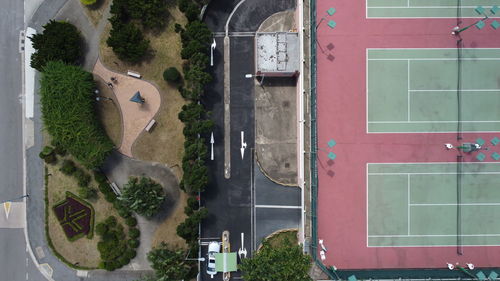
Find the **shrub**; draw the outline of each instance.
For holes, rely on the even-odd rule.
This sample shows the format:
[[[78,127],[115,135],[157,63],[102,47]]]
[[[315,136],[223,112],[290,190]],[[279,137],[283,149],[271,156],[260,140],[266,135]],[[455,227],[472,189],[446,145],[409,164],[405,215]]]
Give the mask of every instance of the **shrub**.
[[[129,258],[126,256],[121,256],[118,260],[118,262],[120,266],[121,267],[128,264],[130,262],[130,258]]]
[[[90,187],[80,187],[78,191],[79,196],[85,199],[89,199],[96,198],[97,196],[97,192],[94,188]]]
[[[140,246],[140,241],[137,239],[129,239],[128,241],[128,245],[132,248],[138,248],[139,244]]]
[[[140,230],[138,228],[134,227],[133,227],[129,229],[129,237],[134,239],[140,237]]]
[[[125,221],[126,225],[127,225],[131,227],[133,227],[137,225],[137,219],[131,216],[131,217],[126,218]]]
[[[97,172],[94,172],[94,178],[98,184],[107,183],[107,179],[105,175],[103,173],[99,172],[95,171]]]
[[[147,217],[151,217],[155,215],[159,212],[161,205],[165,199],[164,191],[162,186],[149,178],[143,177],[139,178],[131,177],[128,182],[124,187],[121,195],[120,200],[125,206],[139,214]]]
[[[60,61],[54,62],[51,61],[46,64],[40,82],[42,117],[45,127],[50,135],[79,162],[84,166],[90,169],[100,166],[110,152],[114,145],[107,136],[101,126],[94,111],[94,97],[93,90],[95,87],[95,83],[91,74],[83,70],[79,67],[66,65]]]
[[[92,5],[96,3],[98,1],[96,0],[80,0],[80,2],[84,5]]]
[[[127,258],[132,259],[136,257],[136,250],[132,249],[130,249],[126,251],[125,255]]]
[[[96,225],[96,229],[95,230],[97,235],[102,236],[107,233],[109,228],[108,227],[106,223],[102,222]]]
[[[108,193],[106,194],[105,195],[105,200],[108,202],[112,203],[117,200],[117,198],[115,194],[113,193]]]
[[[45,146],[39,154],[39,157],[45,161],[45,163],[50,164],[54,164],[57,162],[57,158],[54,151],[54,148],[49,146]]]
[[[73,174],[77,180],[80,187],[87,187],[91,179],[90,175],[81,169],[76,169]]]
[[[207,209],[203,208],[201,208],[190,216],[183,222],[177,226],[177,234],[188,242],[188,243],[193,242],[197,239],[198,235],[198,225],[208,214],[208,213]]]
[[[76,171],[76,167],[73,161],[69,160],[64,160],[60,169],[61,172],[66,175],[71,175]]]
[[[39,71],[44,71],[44,67],[48,64],[49,61],[60,61],[69,64],[78,64],[83,54],[83,41],[77,28],[69,22],[51,20],[43,26],[44,29],[42,33],[34,34],[31,38],[35,52],[31,57],[31,66]]]
[[[132,214],[129,210],[123,207],[121,207],[121,208],[117,210],[119,215],[123,218],[129,218]]]
[[[174,67],[168,67],[163,73],[163,77],[165,81],[174,83],[179,81],[180,77],[181,77],[179,71]]]
[[[112,216],[109,216],[105,221],[106,225],[110,228],[112,228],[116,226],[117,225],[117,221],[116,217]]]
[[[192,280],[188,277],[191,270],[190,266],[184,261],[186,254],[186,252],[180,249],[172,250],[163,242],[160,246],[153,249],[149,252],[147,256],[148,260],[151,264],[151,267],[155,270],[156,280]]]

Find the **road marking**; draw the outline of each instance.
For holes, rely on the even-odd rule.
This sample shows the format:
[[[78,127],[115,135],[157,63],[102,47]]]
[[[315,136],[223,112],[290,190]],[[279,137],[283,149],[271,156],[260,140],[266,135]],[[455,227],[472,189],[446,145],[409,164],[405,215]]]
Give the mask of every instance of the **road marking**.
[[[3,203],[3,204],[6,218],[8,219],[10,212],[12,203],[10,202],[7,202]]]
[[[301,209],[301,206],[295,206],[279,205],[255,205],[256,208],[267,208],[290,209]]]

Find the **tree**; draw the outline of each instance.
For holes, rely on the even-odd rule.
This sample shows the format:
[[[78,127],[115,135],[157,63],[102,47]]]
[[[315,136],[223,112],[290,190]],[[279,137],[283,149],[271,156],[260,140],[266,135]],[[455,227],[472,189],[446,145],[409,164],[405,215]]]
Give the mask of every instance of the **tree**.
[[[276,280],[299,281],[312,281],[308,274],[311,266],[311,261],[310,257],[304,254],[300,246],[291,244],[286,238],[278,247],[272,247],[266,242],[263,243],[263,247],[251,258],[243,259],[242,263],[239,265],[239,269],[243,272],[243,279],[247,281],[261,281]]]
[[[59,60],[69,64],[78,64],[83,54],[82,47],[83,41],[77,28],[73,25],[67,22],[50,20],[48,23],[43,26],[44,30],[41,34],[34,34],[31,38],[35,52],[31,58],[31,66],[39,71],[43,71],[44,66],[50,61],[55,61]]]
[[[163,242],[160,246],[150,251],[147,256],[148,260],[151,264],[151,266],[155,271],[155,276],[157,281],[178,280],[189,280],[189,274],[191,270],[191,266],[185,260],[186,252],[182,250],[169,250],[168,245]],[[146,279],[149,280],[154,280],[152,279]]]
[[[52,61],[47,63],[42,74],[40,94],[41,94],[41,105],[42,117],[45,128],[55,141],[75,157],[76,160],[89,169],[93,169],[99,167],[103,162],[114,146],[104,131],[96,116],[94,109],[94,95],[95,83],[91,74],[83,70],[79,67],[67,65],[60,61],[54,62]]]
[[[193,214],[186,219],[186,220],[178,225],[176,231],[178,235],[184,239],[189,243],[194,243],[198,237],[198,226],[201,221],[208,216],[208,210],[205,208],[201,208],[198,210],[193,212]]]
[[[164,191],[162,186],[151,179],[146,177],[137,178],[135,177],[131,177],[125,186],[120,199],[124,205],[139,214],[147,217],[151,217],[155,215],[159,212],[161,205],[165,199]]]
[[[164,27],[167,21],[166,17],[168,16],[166,2],[165,0],[128,0],[128,10],[132,18],[135,19],[141,20],[142,25],[146,28],[151,29],[158,29]]]
[[[123,24],[114,24],[110,32],[110,35],[106,42],[108,46],[112,48],[114,53],[122,60],[125,60],[130,62],[135,63],[139,62],[146,54],[149,47],[149,41],[144,38],[142,33],[134,24],[130,23]]]
[[[174,83],[179,81],[181,76],[177,68],[173,67],[170,67],[166,69],[163,74],[163,77],[165,81]]]

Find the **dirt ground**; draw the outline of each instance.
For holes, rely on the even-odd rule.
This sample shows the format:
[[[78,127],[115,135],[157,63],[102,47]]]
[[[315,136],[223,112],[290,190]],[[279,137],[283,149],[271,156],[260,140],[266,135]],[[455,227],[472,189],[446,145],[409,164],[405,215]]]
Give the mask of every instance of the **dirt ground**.
[[[180,192],[180,196],[176,207],[173,211],[171,215],[158,227],[154,234],[152,244],[152,248],[159,246],[161,242],[165,242],[173,248],[182,248],[186,249],[187,247],[185,240],[177,235],[176,229],[179,224],[185,220],[186,216],[184,213],[184,209],[187,204],[187,196],[184,192]]]

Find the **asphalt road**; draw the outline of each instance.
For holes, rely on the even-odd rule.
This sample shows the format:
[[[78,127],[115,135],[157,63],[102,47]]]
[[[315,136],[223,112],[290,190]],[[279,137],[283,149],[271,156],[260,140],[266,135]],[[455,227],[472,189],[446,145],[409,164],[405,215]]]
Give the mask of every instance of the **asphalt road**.
[[[209,209],[209,217],[203,221],[201,237],[205,242],[212,241],[211,237],[219,241],[223,230],[230,231],[231,252],[237,251],[241,246],[240,232],[245,234],[244,246],[247,250],[250,257],[252,252],[259,245],[261,238],[287,224],[296,225],[295,215],[289,216],[290,210],[286,209],[273,210],[269,209],[256,209],[256,192],[255,181],[259,183],[258,190],[267,190],[275,184],[265,178],[256,165],[253,156],[255,134],[254,97],[254,79],[245,78],[245,74],[254,74],[254,37],[230,37],[230,92],[231,96],[230,113],[231,124],[230,128],[231,142],[231,179],[224,179],[224,139],[223,82],[224,78],[223,67],[223,37],[216,37],[217,48],[214,53],[214,65],[211,69],[211,73],[214,79],[207,88],[203,102],[208,110],[212,111],[212,118],[216,125],[214,131],[215,142],[214,147],[215,161],[209,161],[210,169],[210,183],[202,197],[202,204]],[[245,1],[233,15],[229,28],[229,32],[250,31],[256,31],[263,20],[274,13],[295,7],[295,1],[289,0],[268,1],[264,0]],[[209,3],[205,16],[205,21],[214,33],[223,31],[228,17],[234,7],[240,1],[228,1],[214,0]],[[300,191],[296,190],[294,195],[284,197],[284,205],[300,202]],[[206,264],[203,262],[201,275],[204,280],[223,280],[220,273],[213,279],[206,274]],[[244,140],[247,144],[243,160],[240,153],[241,143],[241,132],[244,132]],[[202,247],[202,256],[206,256],[207,247]],[[283,225],[282,217],[291,219]],[[232,277],[240,277],[240,273],[234,273]],[[260,195],[277,195],[270,193],[264,193]],[[261,221],[253,220],[258,216]],[[266,226],[258,226],[263,222]],[[266,222],[265,217],[270,217]]]
[[[22,109],[20,96],[22,91],[22,58],[19,49],[19,35],[24,26],[24,10],[23,1],[0,0],[0,37],[0,96],[1,100],[0,107],[0,202],[9,201],[20,201],[19,199],[13,200],[23,195],[23,183],[22,179],[23,173],[22,151],[23,147],[22,130]],[[43,277],[32,262],[26,250],[26,243],[23,228],[5,228],[5,225],[0,225],[0,247],[2,253],[0,257],[0,280],[19,281],[29,280],[42,281]]]

